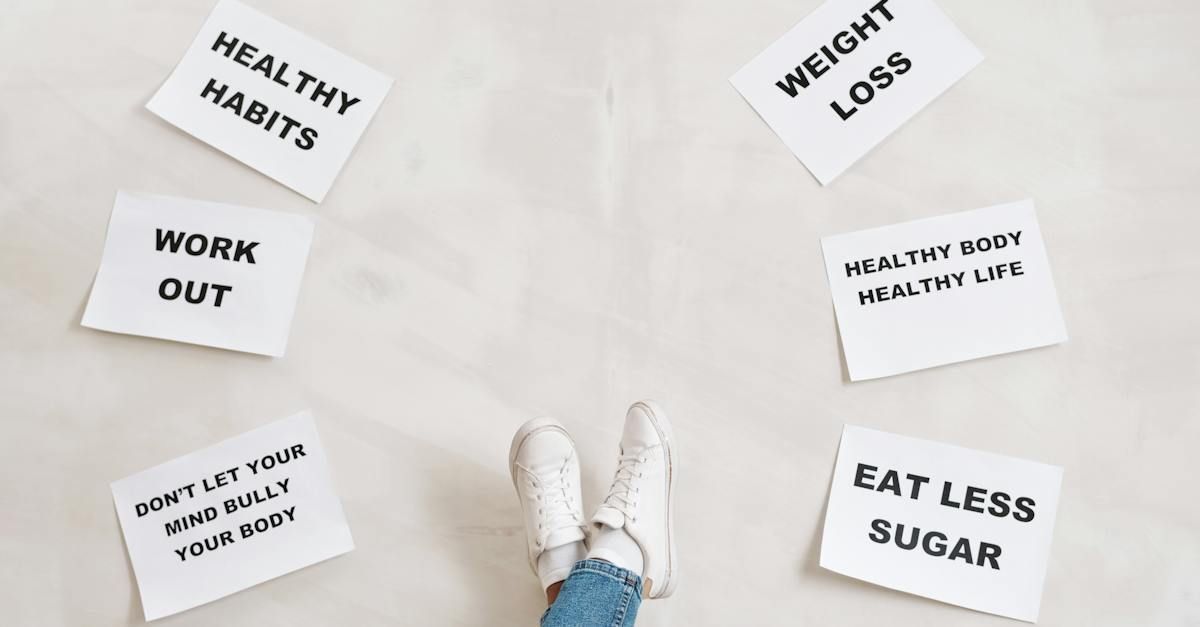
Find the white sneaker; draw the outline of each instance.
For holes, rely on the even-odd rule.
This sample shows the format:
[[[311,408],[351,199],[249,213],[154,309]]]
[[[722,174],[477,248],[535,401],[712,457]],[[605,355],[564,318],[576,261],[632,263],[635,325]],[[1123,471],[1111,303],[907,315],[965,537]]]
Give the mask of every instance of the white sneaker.
[[[510,473],[523,510],[529,561],[532,568],[542,581],[543,589],[566,578],[576,560],[584,558],[586,529],[581,507],[580,468],[573,441],[563,426],[549,417],[527,421],[515,434],[510,447],[509,458]],[[578,542],[575,550],[555,550]],[[549,559],[539,559],[544,553]]]
[[[651,401],[641,401],[631,406],[627,413],[620,448],[619,462],[610,491],[591,519],[598,533],[608,533],[612,530],[623,529],[636,544],[642,555],[643,594],[647,598],[667,598],[674,590],[678,581],[678,567],[672,527],[674,483],[679,467],[668,420],[661,408]],[[588,556],[620,564],[620,555],[606,556],[602,548],[594,546]]]

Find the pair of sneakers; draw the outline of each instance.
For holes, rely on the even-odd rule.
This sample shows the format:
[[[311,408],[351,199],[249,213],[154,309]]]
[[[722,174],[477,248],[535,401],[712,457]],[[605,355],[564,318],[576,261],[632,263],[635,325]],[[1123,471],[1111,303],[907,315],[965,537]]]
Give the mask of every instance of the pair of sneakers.
[[[667,416],[653,401],[639,401],[628,409],[621,439],[618,463],[610,490],[587,523],[583,517],[579,459],[572,438],[560,423],[547,417],[527,421],[514,436],[509,453],[509,468],[523,510],[529,561],[544,589],[566,578],[575,562],[584,558],[604,560],[642,576],[644,598],[669,597],[678,582],[678,569],[672,528],[674,485],[679,466]]]

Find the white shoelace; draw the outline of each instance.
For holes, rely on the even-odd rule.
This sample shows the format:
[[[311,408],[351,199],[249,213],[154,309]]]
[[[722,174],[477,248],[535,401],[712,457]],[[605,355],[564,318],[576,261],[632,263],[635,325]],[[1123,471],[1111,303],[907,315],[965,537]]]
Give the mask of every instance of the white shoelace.
[[[644,476],[641,466],[648,462],[647,454],[656,449],[662,447],[660,443],[639,450],[633,453],[622,453],[618,461],[618,466],[608,494],[604,500],[603,505],[616,509],[633,522],[637,520],[636,510],[641,487],[635,483]]]
[[[539,522],[536,538],[537,548],[544,549],[550,536],[553,532],[566,528],[577,527],[583,530],[587,528],[575,506],[568,472],[574,453],[565,458],[557,473],[549,473],[545,476],[540,476],[531,469],[517,462],[517,467],[523,471],[528,479],[532,494],[538,503]]]

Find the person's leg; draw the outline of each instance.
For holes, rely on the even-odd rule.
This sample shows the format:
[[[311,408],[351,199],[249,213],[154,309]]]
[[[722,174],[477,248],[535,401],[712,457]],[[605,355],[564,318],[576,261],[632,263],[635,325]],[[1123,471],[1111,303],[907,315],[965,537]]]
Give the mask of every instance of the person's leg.
[[[587,559],[576,564],[562,586],[557,598],[542,616],[541,627],[633,627],[642,598],[642,582],[637,574],[605,561]]]
[[[674,486],[679,466],[669,423],[661,408],[651,402],[638,402],[629,408],[621,441],[619,462],[610,491],[592,519],[596,535],[591,553],[570,568],[569,576],[562,580],[566,551],[577,551],[583,544],[582,530],[577,536],[578,466],[573,445],[562,426],[547,420],[527,422],[514,438],[510,453],[510,466],[525,515],[530,561],[541,579],[550,605],[541,620],[542,627],[632,627],[643,596],[658,598],[669,596],[678,583],[678,567],[672,530]],[[545,505],[552,497],[555,507],[549,510]],[[565,557],[555,559],[556,549]]]
[[[633,627],[643,594],[651,598],[667,597],[678,584],[678,567],[672,530],[672,503],[679,464],[666,414],[653,402],[638,402],[628,410],[621,442],[618,466],[608,494],[592,519],[594,530],[588,559],[576,565],[542,619],[541,627]]]
[[[674,488],[679,469],[678,455],[665,412],[655,402],[637,402],[628,410],[620,447],[619,462],[610,491],[591,519],[594,526],[588,560],[603,560],[638,574],[643,579],[647,598],[668,597],[678,584],[679,572],[672,527]]]
[[[585,557],[585,525],[582,512],[579,463],[572,440],[562,425],[551,419],[544,418],[528,421],[515,433],[509,452],[510,473],[523,510],[529,562],[552,604],[559,585],[566,579],[574,565]]]
[[[552,584],[548,587],[547,587],[545,592],[548,605],[553,605],[555,602],[560,592],[564,582],[560,581]]]

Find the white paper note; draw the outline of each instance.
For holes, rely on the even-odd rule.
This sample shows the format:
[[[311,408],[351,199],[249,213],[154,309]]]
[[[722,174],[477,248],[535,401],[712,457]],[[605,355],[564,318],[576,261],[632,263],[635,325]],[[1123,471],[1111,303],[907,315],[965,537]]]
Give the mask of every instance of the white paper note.
[[[146,105],[148,109],[174,125],[313,200],[320,203],[389,90],[393,79],[235,0],[220,0],[174,71]]]
[[[103,257],[82,321],[83,326],[119,333],[139,335],[275,356],[284,354],[314,226],[308,217],[272,211],[195,200],[119,191],[112,211]]]
[[[351,551],[353,540],[329,473],[327,460],[311,414],[305,411],[112,483],[113,498],[139,588],[147,621],[192,608],[326,559]]]
[[[824,568],[886,587],[985,612],[1032,622],[1037,620],[1062,479],[1060,467],[847,425],[843,432],[824,525],[820,563]]]
[[[978,64],[984,57],[931,0],[828,0],[730,78],[733,85],[822,184],[829,183]]]
[[[1062,342],[1067,336],[1032,200],[1024,201],[822,238],[822,248],[848,370],[852,380],[872,379],[939,365]]]

